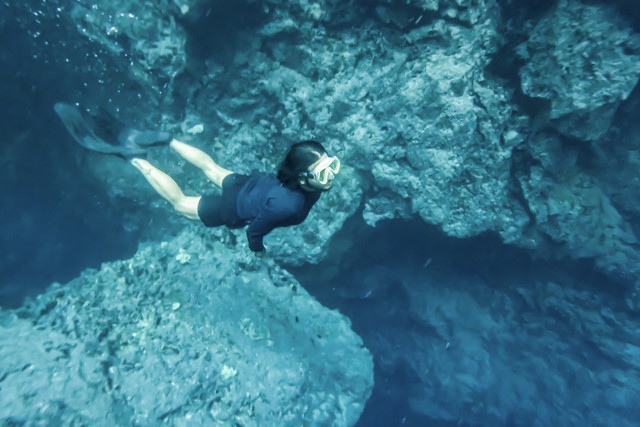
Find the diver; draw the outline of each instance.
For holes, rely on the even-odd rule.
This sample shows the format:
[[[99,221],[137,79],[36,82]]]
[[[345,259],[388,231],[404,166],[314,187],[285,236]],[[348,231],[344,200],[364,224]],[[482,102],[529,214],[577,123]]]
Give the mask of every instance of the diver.
[[[323,146],[317,141],[309,140],[296,143],[289,148],[276,176],[259,173],[248,175],[237,174],[216,164],[211,157],[199,149],[174,139],[169,144],[180,156],[200,169],[214,184],[222,189],[222,194],[208,194],[201,196],[186,196],[171,177],[144,159],[136,157],[129,162],[138,169],[155,190],[173,206],[176,211],[188,218],[202,221],[206,227],[217,227],[223,225],[229,228],[241,228],[248,225],[246,233],[250,250],[260,257],[265,254],[265,248],[262,238],[275,228],[296,225],[304,221],[313,206],[319,199],[322,193],[328,191],[332,186],[333,181],[340,168],[340,162],[337,157],[328,155]]]
[[[79,145],[96,152],[115,155],[127,160],[140,171],[153,188],[180,213],[188,218],[202,221],[206,227],[226,226],[230,228],[241,228],[245,226],[250,250],[259,255],[265,255],[263,237],[275,228],[296,225],[304,221],[313,205],[317,202],[322,193],[329,190],[340,167],[339,158],[329,155],[319,142],[310,140],[299,142],[290,147],[276,175],[256,173],[249,175],[238,174],[217,165],[209,155],[199,149],[170,137],[168,133],[132,129],[112,116],[98,115],[91,116],[83,115],[77,106],[57,102],[54,109],[73,138]],[[208,194],[201,196],[185,196],[177,184],[171,177],[142,158],[148,147],[167,143],[183,158],[197,167],[217,186],[222,189],[222,194]]]

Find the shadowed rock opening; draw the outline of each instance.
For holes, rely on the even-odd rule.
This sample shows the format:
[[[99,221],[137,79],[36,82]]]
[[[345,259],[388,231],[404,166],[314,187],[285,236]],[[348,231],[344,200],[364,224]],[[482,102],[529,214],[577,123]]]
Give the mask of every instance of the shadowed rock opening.
[[[308,291],[325,306],[337,309],[351,319],[354,331],[363,337],[365,346],[373,353],[376,370],[374,391],[358,425],[413,425],[458,426],[458,415],[470,425],[491,425],[499,419],[512,419],[511,425],[529,425],[538,419],[530,407],[541,409],[541,413],[553,412],[554,402],[540,394],[527,407],[513,399],[505,411],[487,407],[488,412],[498,410],[497,419],[486,413],[473,414],[451,402],[439,401],[438,393],[449,394],[446,377],[456,373],[432,371],[455,362],[457,351],[466,352],[473,358],[484,357],[482,374],[474,372],[474,386],[498,397],[507,391],[501,390],[503,378],[511,369],[519,375],[538,375],[543,379],[531,389],[544,389],[554,376],[564,377],[564,371],[541,372],[534,366],[549,357],[544,349],[525,349],[547,341],[537,335],[561,336],[574,347],[571,359],[580,360],[588,353],[588,366],[605,371],[616,367],[617,362],[601,351],[597,337],[576,333],[563,318],[563,311],[577,309],[574,317],[588,316],[588,308],[574,305],[573,296],[590,292],[598,305],[617,312],[624,311],[628,285],[612,281],[597,271],[591,261],[550,261],[532,258],[526,251],[503,244],[496,236],[489,233],[466,239],[454,239],[418,219],[381,221],[372,229],[354,216],[332,240],[327,258],[318,264],[288,268]],[[459,389],[456,402],[485,398],[467,389]],[[552,311],[544,306],[549,302],[535,302],[530,298],[536,291],[547,295],[543,299],[556,300]],[[581,402],[568,394],[562,396],[563,404],[580,406]],[[531,351],[536,354],[523,362],[517,361],[517,353]],[[532,327],[533,318],[547,326]],[[473,335],[482,335],[479,343]],[[445,307],[454,314],[444,314]],[[457,350],[456,345],[469,346]]]

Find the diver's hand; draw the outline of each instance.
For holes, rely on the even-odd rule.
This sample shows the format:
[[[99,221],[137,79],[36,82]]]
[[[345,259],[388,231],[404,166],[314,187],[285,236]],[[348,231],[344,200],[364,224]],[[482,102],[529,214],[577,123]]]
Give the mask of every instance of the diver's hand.
[[[266,256],[267,251],[267,247],[265,246],[264,245],[264,250],[258,252],[254,252],[255,256],[259,258],[262,258]]]
[[[257,251],[245,250],[241,257],[240,265],[243,270],[250,271],[257,271],[263,268],[268,261],[268,259],[266,256],[266,250],[261,251]]]

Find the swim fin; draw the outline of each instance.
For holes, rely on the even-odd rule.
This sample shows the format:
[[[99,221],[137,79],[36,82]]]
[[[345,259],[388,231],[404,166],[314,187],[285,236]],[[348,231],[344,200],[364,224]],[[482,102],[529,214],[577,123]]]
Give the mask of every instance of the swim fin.
[[[88,116],[83,116],[77,107],[63,103],[56,103],[53,108],[73,138],[77,143],[85,148],[99,153],[116,155],[125,159],[133,157],[143,156],[147,153],[145,147],[170,143],[171,136],[166,132],[139,130],[125,127],[119,122],[108,123],[105,128],[105,123],[100,124],[101,120]],[[124,127],[115,137],[114,127]]]
[[[145,131],[129,128],[125,128],[118,136],[118,140],[124,145],[130,146],[145,147],[168,144],[171,140],[171,136],[168,132],[144,130]]]

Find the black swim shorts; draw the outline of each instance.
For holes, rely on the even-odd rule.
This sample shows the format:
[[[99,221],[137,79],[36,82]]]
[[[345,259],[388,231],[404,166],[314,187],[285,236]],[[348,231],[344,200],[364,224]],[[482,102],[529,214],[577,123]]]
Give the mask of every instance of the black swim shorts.
[[[243,187],[251,177],[246,175],[236,174],[230,174],[222,181],[222,194],[208,194],[201,197],[198,206],[198,214],[203,223],[208,227],[216,227],[224,225],[230,228],[241,228],[247,223],[239,217],[237,211],[237,197]]]

